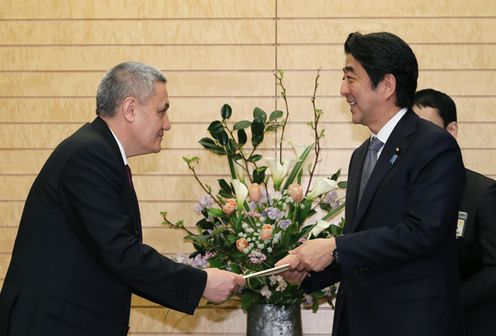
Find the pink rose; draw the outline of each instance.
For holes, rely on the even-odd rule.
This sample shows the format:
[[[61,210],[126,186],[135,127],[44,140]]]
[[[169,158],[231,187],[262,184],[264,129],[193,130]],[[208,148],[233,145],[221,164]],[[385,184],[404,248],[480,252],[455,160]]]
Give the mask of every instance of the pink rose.
[[[257,202],[261,199],[262,193],[262,191],[260,185],[256,183],[252,183],[248,188],[248,193],[251,201],[256,202]]]
[[[223,205],[222,209],[225,214],[228,215],[232,214],[236,208],[236,200],[234,199],[227,199],[225,204]]]
[[[271,238],[272,238],[272,234],[273,228],[272,230],[272,225],[268,224],[264,224],[266,225],[263,225],[260,235],[260,238],[263,240],[267,240]]]
[[[241,238],[236,241],[236,246],[239,251],[242,252],[247,248],[249,244],[247,240],[245,238]]]
[[[300,202],[303,198],[303,191],[302,186],[296,183],[292,183],[288,188],[288,193],[295,202]]]

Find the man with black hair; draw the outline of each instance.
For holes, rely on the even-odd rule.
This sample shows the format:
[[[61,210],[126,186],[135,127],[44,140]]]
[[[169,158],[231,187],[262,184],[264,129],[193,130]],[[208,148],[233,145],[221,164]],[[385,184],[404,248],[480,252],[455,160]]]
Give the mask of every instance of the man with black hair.
[[[373,134],[353,152],[349,167],[346,197],[346,222],[343,236],[308,240],[277,263],[290,263],[290,270],[284,274],[287,280],[300,283],[309,293],[340,281],[333,324],[333,336],[449,336],[461,335],[461,308],[459,299],[455,233],[459,206],[464,180],[464,169],[459,146],[451,136],[441,129],[417,116],[412,109],[418,74],[417,60],[410,47],[396,35],[387,32],[363,34],[357,32],[349,35],[344,45],[345,59],[341,92],[349,105],[353,123],[366,126]]]
[[[459,213],[459,228],[457,232],[457,251],[459,271],[462,280],[461,289],[461,297],[464,313],[465,328],[468,336],[482,336],[496,332],[496,187],[496,181],[466,168],[466,181]],[[458,134],[457,113],[456,104],[447,94],[433,89],[422,89],[415,94],[413,110],[421,117],[432,122],[438,126],[447,130],[456,139]]]

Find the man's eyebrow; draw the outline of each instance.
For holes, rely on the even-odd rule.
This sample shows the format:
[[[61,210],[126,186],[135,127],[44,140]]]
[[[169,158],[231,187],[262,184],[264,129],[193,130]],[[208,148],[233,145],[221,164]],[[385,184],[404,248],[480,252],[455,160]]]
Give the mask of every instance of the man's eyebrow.
[[[162,111],[166,111],[168,110],[170,106],[169,102],[167,102],[167,104],[166,102],[161,110]]]
[[[342,69],[344,73],[350,72],[354,72],[354,70],[352,66],[346,66]]]

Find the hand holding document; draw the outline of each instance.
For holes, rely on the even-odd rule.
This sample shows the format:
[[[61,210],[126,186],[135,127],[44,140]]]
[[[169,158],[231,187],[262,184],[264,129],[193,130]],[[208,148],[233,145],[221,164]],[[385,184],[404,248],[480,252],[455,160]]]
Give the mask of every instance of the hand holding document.
[[[264,270],[257,272],[244,275],[244,279],[248,279],[250,278],[266,276],[278,274],[287,271],[289,268],[289,264],[286,264],[278,266],[265,270]]]

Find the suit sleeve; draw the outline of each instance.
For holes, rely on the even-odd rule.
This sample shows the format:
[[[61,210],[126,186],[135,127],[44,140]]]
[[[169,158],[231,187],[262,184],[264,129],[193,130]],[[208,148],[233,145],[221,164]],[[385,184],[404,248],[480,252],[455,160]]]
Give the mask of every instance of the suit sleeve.
[[[122,165],[112,152],[93,146],[87,146],[75,153],[64,168],[64,172],[61,183],[64,196],[74,215],[71,224],[74,231],[102,267],[129,287],[135,293],[145,298],[170,308],[192,314],[198,304],[206,284],[207,273],[201,270],[177,263],[163,256],[151,247],[140,242],[138,238],[131,234],[130,225],[130,211],[123,201],[126,183],[126,176]]]
[[[469,307],[491,298],[496,298],[496,183],[493,183],[487,190],[481,201],[477,210],[476,224],[479,230],[478,235],[480,243],[483,266],[479,271],[475,273],[468,279],[462,283],[462,302],[465,307]]]
[[[392,189],[377,192],[373,197],[386,199],[391,209],[383,208],[379,209],[372,206],[368,209],[367,222],[362,224],[363,230],[337,237],[336,242],[340,257],[340,269],[343,276],[375,270],[386,269],[419,258],[428,256],[451,236],[455,237],[456,213],[452,210],[458,208],[464,180],[464,169],[459,148],[455,141],[448,134],[432,133],[425,139],[417,139],[421,144],[413,143],[409,159],[405,158],[403,174],[388,187]],[[396,215],[394,220],[388,217],[393,211]],[[370,218],[375,218],[375,223],[370,222]],[[403,211],[403,214],[398,215],[398,211]]]

